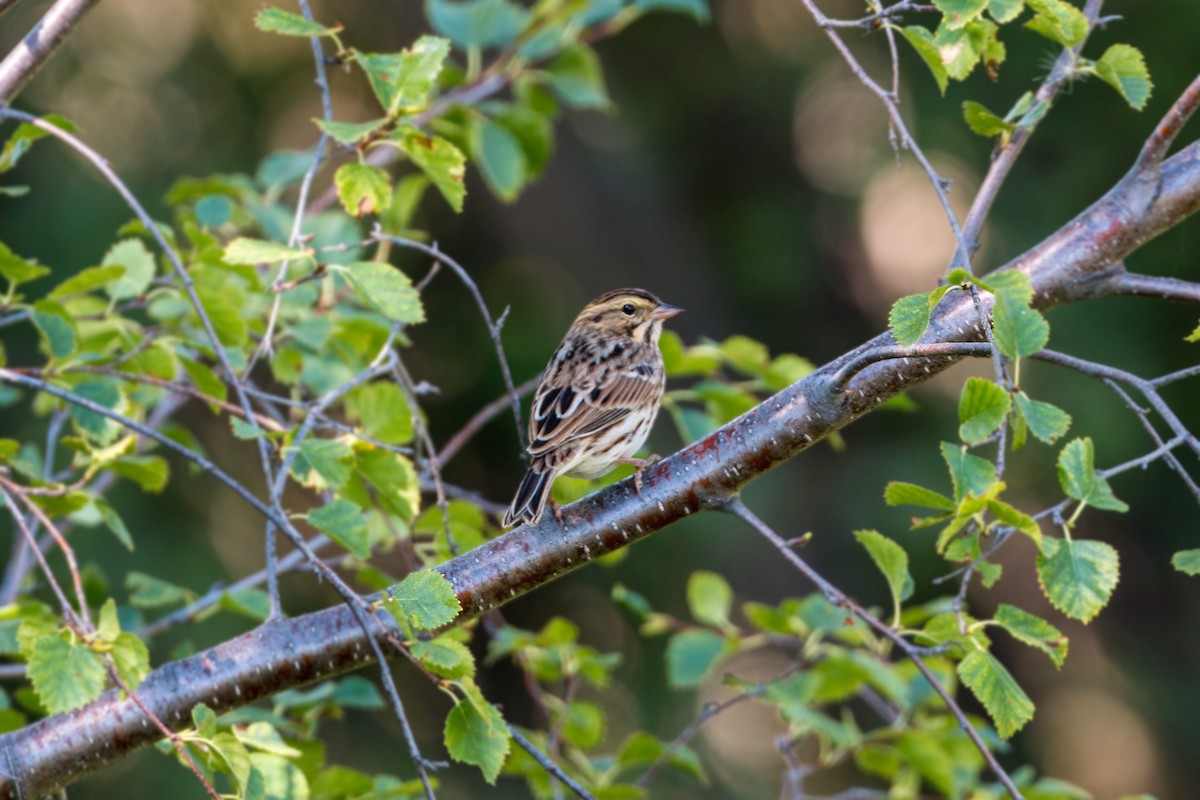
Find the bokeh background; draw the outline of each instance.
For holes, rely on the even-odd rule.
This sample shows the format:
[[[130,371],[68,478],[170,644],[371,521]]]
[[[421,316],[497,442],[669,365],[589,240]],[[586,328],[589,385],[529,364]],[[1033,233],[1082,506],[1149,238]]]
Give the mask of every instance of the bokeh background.
[[[535,375],[578,309],[592,295],[622,285],[643,285],[688,311],[671,324],[689,342],[741,333],[821,363],[881,331],[894,298],[931,287],[949,259],[951,240],[932,192],[911,158],[892,153],[882,106],[857,83],[797,0],[714,0],[708,25],[677,15],[654,15],[598,46],[616,111],[565,114],[550,167],[514,205],[499,204],[472,171],[463,215],[429,201],[419,222],[475,276],[493,312],[511,307],[504,338],[517,381]],[[1006,574],[996,588],[970,595],[980,615],[1007,601],[1044,615],[1071,637],[1070,657],[1060,672],[1041,654],[1001,637],[997,651],[1038,705],[1036,719],[1014,739],[1011,762],[1028,761],[1103,798],[1144,790],[1164,798],[1192,796],[1200,783],[1200,582],[1169,567],[1173,551],[1200,546],[1200,513],[1180,481],[1162,464],[1115,480],[1114,490],[1133,507],[1127,515],[1086,512],[1080,535],[1111,542],[1122,554],[1121,580],[1109,608],[1088,627],[1056,614],[1038,590],[1031,546],[1014,541],[1001,552]],[[69,116],[155,214],[167,215],[160,198],[177,177],[252,171],[267,152],[312,145],[319,106],[307,42],[257,33],[250,22],[259,2],[105,0],[19,99],[18,107]],[[635,727],[672,738],[720,688],[717,680],[697,693],[665,690],[662,639],[643,639],[607,595],[621,581],[667,611],[686,616],[684,584],[694,568],[724,572],[741,600],[773,601],[811,591],[758,537],[728,519],[702,514],[651,537],[614,566],[593,565],[510,605],[505,612],[512,623],[535,628],[559,613],[579,623],[588,644],[625,654],[614,688],[598,698],[611,715],[606,739],[613,748]],[[955,439],[957,390],[979,366],[963,365],[912,393],[918,411],[874,413],[845,431],[846,449],[818,446],[746,489],[747,502],[785,534],[814,533],[804,555],[831,580],[865,602],[883,602],[887,591],[850,531],[873,526],[907,545],[921,599],[940,593],[930,580],[943,572],[928,532],[906,532],[907,512],[882,505],[883,486],[894,477],[947,486],[936,442]],[[1126,17],[1093,35],[1090,54],[1120,40],[1143,49],[1157,88],[1146,112],[1136,113],[1099,80],[1071,85],[1037,132],[996,203],[976,263],[990,270],[1035,244],[1101,195],[1127,168],[1154,122],[1200,68],[1195,0],[1113,1],[1103,11]],[[79,531],[78,551],[115,581],[134,568],[198,589],[261,568],[261,524],[252,510],[204,477],[179,481],[149,502],[133,491],[114,496],[139,544],[129,555],[97,531]],[[79,158],[52,144],[36,147],[16,176],[34,189],[25,199],[0,198],[0,242],[65,274],[98,263],[130,212]],[[1055,55],[1045,38],[1013,29],[999,84],[977,74],[940,97],[923,64],[904,49],[900,95],[912,129],[942,173],[954,179],[951,199],[963,214],[988,164],[990,143],[971,134],[961,119],[961,102],[971,98],[1001,112],[1046,73]],[[409,369],[441,389],[426,405],[435,438],[442,442],[503,387],[489,341],[461,286],[445,275],[427,291],[428,323],[412,332]],[[1197,309],[1120,298],[1052,311],[1052,347],[1152,376],[1195,364],[1199,350],[1180,341],[1196,325]],[[783,764],[774,751],[774,715],[748,705],[713,722],[697,741],[712,768],[710,787],[664,777],[655,797],[774,797]],[[1110,391],[1079,376],[1031,364],[1021,372],[1026,391],[1065,407],[1074,417],[1073,434],[1095,438],[1099,466],[1113,465],[1153,448],[1137,421]],[[318,18],[344,22],[347,42],[367,51],[400,49],[428,29],[420,3],[378,0],[314,1]],[[522,469],[510,416],[492,422],[450,467],[447,479],[506,503]],[[354,714],[325,726],[330,759],[369,771],[410,772],[398,731],[387,715]],[[145,752],[72,788],[71,798],[203,796],[198,786],[166,758]],[[1200,221],[1190,220],[1132,256],[1132,270],[1199,279]],[[1050,449],[1034,443],[1010,463],[1009,479],[1024,509],[1042,509],[1060,498]],[[202,407],[184,413],[216,458],[256,485],[246,447]],[[438,753],[444,698],[400,668],[415,728],[427,753]],[[483,688],[519,722],[537,722],[509,666],[486,673]],[[334,71],[334,105],[339,120],[374,117],[363,82]],[[156,663],[184,638],[204,647],[245,628],[241,620],[221,616],[156,644]],[[0,47],[5,53],[49,5],[29,0],[0,19]],[[307,575],[285,581],[289,610],[296,613],[336,602]],[[883,36],[844,35],[868,69],[883,77],[889,60]],[[1193,427],[1200,425],[1200,383],[1171,386],[1166,397]],[[749,678],[780,670],[783,656],[764,651],[729,666]],[[447,780],[446,797],[471,797],[483,787],[476,774]],[[37,430],[45,422],[5,412],[0,435]],[[664,419],[651,440],[657,453],[671,453],[680,442]],[[10,361],[33,357],[33,342],[6,330]],[[861,3],[825,0],[826,14],[861,15]],[[503,781],[493,796],[524,796],[525,786]]]

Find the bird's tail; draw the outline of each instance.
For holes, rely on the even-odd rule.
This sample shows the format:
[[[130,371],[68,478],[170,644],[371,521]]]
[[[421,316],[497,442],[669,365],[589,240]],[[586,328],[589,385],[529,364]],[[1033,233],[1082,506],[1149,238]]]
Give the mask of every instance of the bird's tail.
[[[541,516],[549,496],[554,477],[554,471],[541,472],[530,469],[526,473],[504,518],[503,524],[506,529],[521,523],[534,524]]]

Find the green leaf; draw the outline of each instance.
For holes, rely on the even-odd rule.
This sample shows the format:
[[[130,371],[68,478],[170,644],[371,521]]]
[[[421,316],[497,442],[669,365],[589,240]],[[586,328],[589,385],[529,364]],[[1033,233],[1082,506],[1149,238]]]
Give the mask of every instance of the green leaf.
[[[49,713],[58,714],[78,708],[97,698],[104,689],[106,673],[100,658],[83,644],[71,644],[59,635],[47,635],[35,640],[28,665],[28,675],[39,698]]]
[[[987,509],[1002,523],[1012,527],[1030,537],[1040,551],[1043,541],[1042,533],[1036,521],[1031,517],[1005,502],[993,498],[987,501]]]
[[[962,28],[968,23],[979,17],[987,8],[989,0],[934,0],[934,5],[943,13],[945,24],[952,29]]]
[[[956,783],[955,761],[942,739],[927,730],[906,730],[895,739],[895,749],[921,777],[928,784],[946,797],[961,797],[962,793]]]
[[[732,603],[732,592],[728,583],[720,574],[707,571],[696,571],[690,575],[687,586],[687,600],[691,614],[701,624],[724,628],[730,625],[729,614]]]
[[[1189,335],[1185,337],[1184,341],[1191,343],[1200,342],[1200,322],[1197,326]]]
[[[430,93],[449,53],[450,42],[443,38],[422,35],[409,49],[397,54],[364,54],[354,51],[355,59],[367,74],[368,80],[381,106],[390,116],[415,110],[427,106]]]
[[[110,443],[120,433],[120,428],[106,416],[77,404],[71,403],[69,407],[69,414],[78,429],[86,435],[104,444]],[[108,410],[115,410],[122,402],[123,398],[116,381],[106,378],[99,378],[81,383],[72,389],[75,394]]]
[[[224,195],[212,194],[199,199],[194,206],[197,220],[203,227],[210,228],[218,227],[230,221],[235,210],[234,202]]]
[[[515,199],[526,182],[526,164],[524,152],[515,137],[501,124],[484,119],[472,128],[471,146],[474,157],[486,182],[493,193],[503,201],[510,202]]]
[[[1087,19],[1080,9],[1063,0],[1026,0],[1026,4],[1035,12],[1035,17],[1024,26],[1065,47],[1073,47],[1083,41],[1087,34],[1088,28]]]
[[[259,10],[254,19],[255,25],[259,30],[288,36],[317,37],[333,34],[341,31],[341,26],[326,27],[301,15],[273,7],[268,7]]]
[[[116,638],[111,653],[118,674],[132,690],[136,690],[146,676],[150,671],[150,661],[148,649],[144,642],[134,634],[129,632],[122,632]]]
[[[964,118],[970,129],[978,135],[985,137],[1001,137],[1001,143],[1006,142],[1008,137],[1016,127],[1015,123],[1009,122],[996,115],[979,103],[972,101],[964,101],[963,106]]]
[[[389,444],[403,445],[412,442],[414,431],[412,412],[402,390],[395,383],[388,381],[378,381],[366,385],[355,391],[348,405],[352,418],[358,418],[366,435]]]
[[[1000,290],[996,295],[993,311],[994,335],[997,346],[1003,355],[1014,360],[1033,355],[1045,347],[1049,337],[1049,326],[1045,319],[1038,311],[1033,309],[1015,293]]]
[[[365,305],[382,314],[390,320],[407,324],[424,323],[425,315],[420,296],[408,276],[396,268],[386,263],[368,261],[353,263],[337,269]]]
[[[1003,24],[1010,22],[1016,18],[1024,9],[1024,0],[989,0],[988,8],[988,12],[996,22]]]
[[[455,619],[461,610],[461,605],[455,593],[453,585],[440,573],[432,570],[423,570],[409,574],[390,593],[386,607],[398,620],[402,619],[418,629],[433,630],[449,624]]]
[[[954,495],[956,504],[960,503],[969,495],[977,497],[983,496],[996,481],[995,467],[991,462],[966,452],[962,447],[944,441],[940,446],[943,457],[947,464],[954,487]]]
[[[466,159],[463,153],[453,144],[446,140],[436,136],[430,136],[408,129],[400,140],[400,145],[414,163],[430,180],[456,212],[461,212],[466,192],[464,180]]]
[[[1063,447],[1059,455],[1057,463],[1058,476],[1064,492],[1070,497],[1098,509],[1124,512],[1128,510],[1128,505],[1116,498],[1106,479],[1099,475],[1094,468],[1094,447],[1090,437],[1081,437],[1073,440]]]
[[[1001,737],[1007,739],[1020,729],[1033,717],[1034,705],[1027,695],[1004,666],[988,652],[977,651],[971,653],[958,664],[957,671],[962,683],[970,689],[984,706],[994,723]]]
[[[244,237],[236,237],[225,247],[223,256],[224,260],[232,264],[244,264],[275,263],[312,257],[313,251],[307,248],[294,248],[275,242]]]
[[[689,688],[698,685],[708,672],[723,650],[724,644],[722,637],[712,631],[700,629],[701,630],[688,630],[674,634],[669,641],[666,653],[668,682],[673,688]]]
[[[703,23],[709,21],[710,13],[706,0],[634,0],[632,5],[646,12],[658,10],[689,14],[694,17],[697,22]]]
[[[97,498],[93,503],[99,513],[104,524],[123,546],[132,553],[134,547],[132,536],[118,513],[107,503]]]
[[[575,108],[598,109],[608,109],[611,104],[605,85],[600,61],[594,50],[586,45],[579,44],[561,53],[547,68],[549,84],[558,97],[566,104]]]
[[[320,477],[325,487],[336,491],[342,488],[350,476],[353,451],[349,445],[338,440],[316,439],[309,437],[301,443],[299,451],[307,463]]]
[[[884,497],[886,504],[890,506],[903,505],[911,505],[948,511],[953,511],[957,506],[955,502],[946,496],[932,490],[910,483],[892,481],[886,485]]]
[[[525,27],[529,18],[529,13],[519,6],[506,0],[472,0],[468,2],[451,2],[447,0],[426,0],[426,12],[433,29],[464,49],[475,47],[503,47],[513,43]]]
[[[1110,46],[1095,64],[1096,73],[1100,78],[1114,87],[1129,104],[1133,108],[1140,111],[1144,109],[1151,95],[1153,87],[1143,55],[1137,48],[1126,44],[1115,44]]]
[[[185,589],[152,576],[139,572],[134,571],[127,574],[125,581],[125,587],[130,592],[129,604],[137,608],[148,609],[185,603],[191,595]]]
[[[234,417],[229,417],[232,432],[236,438],[245,441],[249,441],[269,436],[270,432],[262,428],[250,423],[239,417]]]
[[[262,780],[261,797],[271,800],[309,800],[312,795],[307,777],[297,764],[275,753],[257,752],[249,755],[249,762],[254,770],[243,785],[242,796],[249,800],[253,800],[256,780]]]
[[[409,645],[410,652],[429,670],[438,676],[452,680],[460,680],[464,678],[473,678],[475,674],[475,662],[470,650],[462,643],[443,636],[429,641],[416,641]]]
[[[35,280],[51,273],[49,268],[38,264],[34,261],[24,259],[16,255],[4,244],[0,243],[0,273],[9,283],[12,287]]]
[[[944,96],[948,83],[948,72],[937,46],[934,42],[933,35],[929,30],[921,26],[896,27],[926,64],[930,70],[940,91]]]
[[[352,503],[340,497],[325,505],[309,512],[305,517],[310,523],[324,532],[359,559],[367,559],[370,555],[369,539],[366,522],[361,509]]]
[[[1193,549],[1191,550],[1179,551],[1174,554],[1172,558],[1172,566],[1179,571],[1192,576],[1200,575],[1200,549]]]
[[[227,386],[211,368],[201,362],[185,357],[180,357],[184,369],[195,388],[205,395],[224,402],[227,396]]]
[[[78,334],[73,319],[59,303],[49,300],[40,300],[33,305],[31,315],[35,326],[38,330],[45,349],[52,359],[59,361],[65,360],[75,353],[78,345]]]
[[[170,474],[169,463],[163,458],[159,456],[144,456],[133,455],[122,456],[106,464],[105,468],[118,475],[133,481],[139,485],[143,490],[154,493],[160,492],[167,484]]]
[[[997,609],[994,620],[1015,638],[1046,653],[1055,665],[1060,668],[1064,662],[1068,652],[1068,640],[1059,630],[1043,619],[1014,606],[1006,604],[1000,604]]]
[[[859,530],[854,533],[856,538],[867,550],[872,559],[887,581],[893,599],[895,623],[898,625],[902,602],[911,596],[914,588],[914,582],[909,572],[907,552],[898,544],[874,530]]]
[[[387,209],[380,214],[379,222],[383,231],[391,235],[403,235],[408,231],[418,207],[430,183],[429,179],[424,174],[410,174],[397,181],[392,200]]]
[[[1065,615],[1087,623],[1107,604],[1119,578],[1119,557],[1116,550],[1106,543],[1093,540],[1067,540],[1047,539],[1037,559],[1038,576],[1044,593],[1053,605]]]
[[[73,295],[85,293],[97,288],[103,287],[123,277],[125,273],[125,266],[115,264],[113,265],[87,268],[67,279],[54,288],[46,297],[53,299],[58,299]]]
[[[197,295],[205,312],[221,345],[231,348],[236,348],[245,344],[250,336],[246,321],[242,316],[242,307],[223,291],[201,286],[197,291]]]
[[[367,215],[376,214],[387,208],[392,198],[392,188],[387,172],[381,168],[357,162],[349,162],[339,167],[334,177],[339,198],[347,214],[359,219]]]
[[[466,697],[458,702],[447,717],[444,730],[444,741],[450,756],[458,761],[479,766],[487,783],[494,784],[510,748],[510,734],[507,724],[498,710],[484,699],[473,682],[465,681],[463,687]]]
[[[126,239],[115,244],[106,254],[102,262],[101,267],[118,266],[124,267],[124,275],[118,280],[107,285],[106,290],[114,300],[124,300],[136,298],[146,291],[154,277],[156,269],[154,258],[140,239]]]
[[[371,120],[357,123],[314,118],[313,122],[324,132],[337,142],[344,145],[355,145],[361,140],[382,129],[389,122],[385,116]]]
[[[960,423],[960,437],[968,444],[978,444],[986,439],[1003,423],[1011,408],[1011,397],[1002,387],[991,381],[976,377],[969,377],[964,385],[960,398],[958,412]]]
[[[407,522],[414,517],[419,509],[420,501],[419,483],[415,469],[411,461],[400,454],[381,449],[358,450],[356,457],[356,465],[362,478],[375,489],[375,500],[388,512]],[[350,495],[352,483],[347,485],[345,493],[348,499],[359,501]],[[370,501],[358,504],[365,508],[371,506]]]
[[[1031,400],[1023,391],[1017,391],[1015,398],[1017,411],[1025,421],[1035,437],[1047,444],[1052,444],[1067,432],[1072,420],[1071,416],[1061,409],[1049,403]]]
[[[889,313],[889,326],[898,344],[908,346],[916,343],[924,334],[929,322],[930,314],[948,290],[955,287],[947,285],[930,292],[906,296],[897,300]]]

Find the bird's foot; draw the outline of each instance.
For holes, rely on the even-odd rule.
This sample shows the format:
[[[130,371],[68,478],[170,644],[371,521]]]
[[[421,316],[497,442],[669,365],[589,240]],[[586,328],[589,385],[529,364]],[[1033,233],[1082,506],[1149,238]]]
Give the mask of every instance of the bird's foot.
[[[635,468],[635,472],[633,476],[635,493],[640,497],[642,493],[643,483],[642,475],[644,470],[661,459],[658,454],[652,454],[645,458],[639,458],[633,457],[618,459],[616,463],[633,465]]]

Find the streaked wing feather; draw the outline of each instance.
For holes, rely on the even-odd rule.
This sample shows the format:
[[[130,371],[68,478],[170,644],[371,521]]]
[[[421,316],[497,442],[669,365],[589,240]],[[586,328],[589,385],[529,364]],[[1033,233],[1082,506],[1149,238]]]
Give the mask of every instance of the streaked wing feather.
[[[593,434],[612,426],[644,404],[654,399],[659,386],[656,382],[640,373],[610,373],[610,378],[605,384],[595,387],[570,387],[554,386],[549,380],[539,388],[531,417],[529,454],[534,455],[544,453],[580,437]]]

